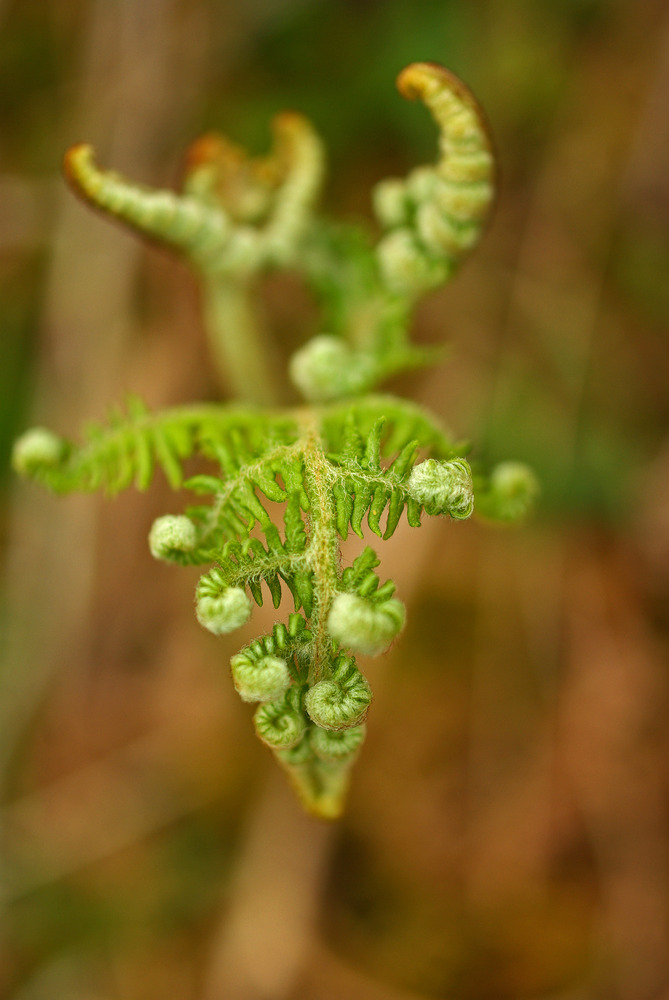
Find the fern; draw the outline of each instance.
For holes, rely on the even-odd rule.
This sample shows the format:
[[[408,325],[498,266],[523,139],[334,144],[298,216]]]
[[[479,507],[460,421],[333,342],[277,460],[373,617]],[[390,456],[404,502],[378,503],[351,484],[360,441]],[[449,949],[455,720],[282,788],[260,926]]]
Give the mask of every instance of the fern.
[[[216,636],[231,632],[250,619],[253,602],[293,600],[288,619],[231,657],[232,678],[243,700],[260,703],[253,718],[259,738],[270,747],[307,808],[321,817],[335,818],[342,810],[352,762],[362,745],[372,692],[356,661],[356,655],[377,655],[391,644],[404,626],[405,613],[392,581],[380,582],[378,554],[368,545],[350,566],[342,567],[340,545],[350,532],[390,539],[403,516],[415,528],[425,514],[467,519],[476,504],[485,517],[513,522],[528,513],[537,488],[530,470],[507,462],[487,476],[469,467],[467,444],[453,439],[438,419],[411,401],[371,392],[389,374],[434,361],[436,352],[412,345],[407,334],[413,305],[423,293],[450,277],[480,235],[493,194],[494,161],[482,113],[464,85],[441,67],[414,63],[398,77],[402,94],[423,99],[440,129],[439,162],[377,186],[374,203],[382,231],[377,242],[362,230],[318,218],[313,210],[322,175],[322,144],[307,121],[293,114],[275,120],[275,149],[267,159],[247,160],[221,136],[206,136],[190,150],[183,194],[154,191],[96,167],[91,147],[77,146],[66,155],[66,174],[75,191],[97,208],[181,253],[199,276],[215,359],[223,360],[242,399],[266,398],[272,387],[262,347],[253,330],[254,283],[267,268],[290,267],[301,272],[320,302],[325,332],[309,340],[291,359],[290,373],[307,404],[288,410],[214,403],[151,413],[137,397],[110,413],[107,424],[89,427],[78,445],[40,427],[28,432],[14,445],[14,468],[56,493],[102,490],[111,496],[130,487],[147,490],[157,467],[172,487],[192,494],[185,512],[156,519],[149,535],[150,553],[164,562],[207,567],[195,589],[197,620]]]

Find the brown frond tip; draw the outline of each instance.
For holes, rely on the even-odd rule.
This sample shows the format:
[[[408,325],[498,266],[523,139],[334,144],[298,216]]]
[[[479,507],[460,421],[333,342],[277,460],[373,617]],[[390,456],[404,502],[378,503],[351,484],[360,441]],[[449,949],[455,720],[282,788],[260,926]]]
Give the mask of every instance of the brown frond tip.
[[[306,178],[309,189],[318,187],[323,156],[318,138],[307,118],[295,111],[287,110],[276,115],[272,121],[273,142],[268,154],[253,157],[243,148],[234,144],[224,135],[214,132],[205,134],[191,145],[186,156],[184,175],[186,189],[191,193],[212,199],[234,219],[255,225],[271,211],[273,202],[282,187]]]
[[[78,143],[71,146],[64,155],[62,168],[65,180],[76,195],[93,204],[93,199],[82,179],[82,164],[93,164],[94,152],[92,146],[86,143]]]
[[[470,89],[457,75],[439,64],[431,62],[416,62],[408,65],[397,76],[396,85],[401,95],[408,100],[422,100],[429,105],[431,99],[437,98],[441,92],[449,92],[474,112],[490,147],[492,147],[492,133],[486,114]]]
[[[188,173],[200,167],[216,163],[223,159],[229,158],[242,159],[244,154],[242,150],[232,144],[226,137],[215,131],[210,131],[197,138],[188,148],[185,155],[185,172]]]

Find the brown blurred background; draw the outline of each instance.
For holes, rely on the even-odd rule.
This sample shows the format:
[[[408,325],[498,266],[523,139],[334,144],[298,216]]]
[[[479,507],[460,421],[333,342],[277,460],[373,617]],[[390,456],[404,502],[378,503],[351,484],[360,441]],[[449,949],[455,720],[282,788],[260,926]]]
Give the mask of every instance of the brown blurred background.
[[[0,707],[0,995],[11,1000],[382,1000],[529,998],[649,1000],[669,996],[669,762],[667,656],[669,625],[669,12],[663,0],[168,0],[4,0],[0,4],[0,351],[1,538],[6,574]],[[326,209],[341,216],[368,218],[371,184],[435,156],[435,132],[424,109],[401,102],[392,80],[405,63],[428,59],[447,65],[469,83],[490,115],[503,179],[496,215],[483,244],[452,285],[428,298],[416,319],[417,339],[452,343],[449,364],[397,384],[444,416],[485,463],[513,457],[532,463],[542,483],[541,509],[529,525],[513,530],[432,520],[385,543],[383,569],[409,607],[409,627],[389,655],[368,665],[376,697],[346,816],[332,829],[301,816],[228,681],[228,656],[272,619],[262,610],[242,636],[216,640],[199,629],[192,612],[194,572],[157,565],[145,541],[153,517],[182,508],[159,477],[148,495],[55,499],[15,482],[7,468],[11,438],[40,422],[70,436],[130,390],[157,406],[216,396],[191,275],[174,259],[141,245],[76,203],[58,177],[62,152],[73,141],[92,141],[102,161],[150,184],[175,185],[183,149],[206,129],[218,128],[260,153],[273,112],[291,107],[310,115],[331,150]],[[283,356],[306,336],[313,314],[298,285],[286,276],[263,289]]]

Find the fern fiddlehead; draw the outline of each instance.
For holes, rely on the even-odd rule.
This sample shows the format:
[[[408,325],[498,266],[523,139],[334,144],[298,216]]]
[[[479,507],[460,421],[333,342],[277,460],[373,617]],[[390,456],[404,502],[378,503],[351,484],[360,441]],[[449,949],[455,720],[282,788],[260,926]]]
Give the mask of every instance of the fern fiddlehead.
[[[272,750],[308,810],[329,819],[341,813],[352,764],[363,741],[372,692],[355,655],[376,655],[388,648],[404,627],[405,610],[391,581],[380,582],[377,553],[368,545],[349,567],[341,567],[340,545],[350,531],[389,539],[404,513],[410,526],[419,527],[423,514],[467,519],[477,504],[484,516],[510,522],[527,514],[537,489],[531,471],[518,463],[504,463],[489,476],[473,475],[464,446],[453,440],[435,417],[410,401],[372,392],[388,374],[433,360],[433,354],[411,344],[407,333],[412,307],[423,293],[448,279],[478,239],[493,197],[494,160],[483,114],[465,86],[444,68],[420,63],[406,68],[397,80],[403,95],[424,101],[440,130],[437,164],[377,185],[373,203],[383,231],[377,243],[357,228],[332,224],[313,213],[324,167],[321,142],[303,117],[286,113],[275,120],[275,148],[270,156],[252,161],[221,136],[207,135],[190,149],[183,194],[148,189],[97,167],[90,146],[76,146],[66,155],[65,172],[75,191],[98,209],[182,254],[200,278],[214,353],[223,356],[243,399],[267,398],[261,345],[239,349],[249,333],[255,279],[267,269],[288,266],[301,272],[321,303],[324,327],[294,355],[289,370],[307,405],[285,410],[227,404],[184,407],[152,413],[135,397],[111,414],[107,425],[90,427],[78,446],[41,427],[28,432],[14,445],[15,470],[55,492],[103,490],[112,495],[132,485],[147,490],[157,465],[173,488],[186,487],[195,499],[185,512],[158,517],[149,533],[150,554],[163,562],[207,566],[195,589],[196,618],[216,636],[239,628],[268,595],[277,609],[287,593],[295,606],[290,617],[231,657],[232,683],[244,701],[258,704],[253,719],[258,737]],[[184,462],[198,456],[209,470],[184,479]]]

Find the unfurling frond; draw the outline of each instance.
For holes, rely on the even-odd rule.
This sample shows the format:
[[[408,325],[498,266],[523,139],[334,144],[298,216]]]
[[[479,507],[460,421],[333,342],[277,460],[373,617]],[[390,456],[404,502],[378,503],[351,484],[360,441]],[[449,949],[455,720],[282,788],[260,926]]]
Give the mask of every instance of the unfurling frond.
[[[145,236],[175,249],[205,275],[248,275],[270,266],[289,266],[304,235],[313,204],[318,195],[323,173],[323,146],[306,119],[297,114],[285,113],[274,119],[275,149],[272,155],[262,160],[250,160],[223,137],[209,135],[198,141],[189,151],[184,194],[151,189],[96,166],[93,149],[84,143],[69,149],[64,162],[65,175],[76,193],[92,205]]]
[[[398,77],[397,84],[401,94],[411,100],[418,98],[428,107],[440,131],[439,158],[434,167],[421,167],[412,171],[405,180],[387,180],[376,187],[374,198],[376,213],[387,232],[378,245],[377,252],[381,270],[388,288],[402,295],[416,296],[442,283],[450,277],[462,259],[478,242],[494,197],[495,164],[489,131],[484,113],[471,93],[459,79],[442,67],[427,62],[409,65]]]
[[[379,241],[356,225],[339,225],[314,215],[325,162],[321,142],[307,119],[290,112],[274,118],[274,147],[268,156],[253,159],[221,135],[209,134],[190,147],[182,193],[151,189],[97,166],[91,146],[77,145],[65,157],[65,173],[74,191],[99,210],[183,255],[201,281],[204,318],[226,383],[258,408],[213,404],[151,412],[135,397],[101,424],[89,427],[79,445],[40,427],[26,433],[14,445],[13,468],[56,493],[99,490],[114,495],[132,485],[145,491],[158,467],[172,487],[191,494],[185,512],[157,517],[147,534],[150,553],[161,562],[204,567],[195,592],[195,616],[204,629],[219,637],[242,627],[268,596],[277,610],[285,597],[294,605],[286,620],[230,657],[233,686],[245,702],[258,703],[254,717],[257,735],[272,751],[307,809],[323,819],[340,816],[353,762],[363,742],[372,691],[354,656],[375,656],[387,649],[403,631],[406,613],[391,581],[378,578],[379,557],[369,545],[347,566],[342,566],[341,541],[351,532],[389,539],[403,519],[417,528],[424,514],[464,521],[476,508],[486,517],[512,522],[527,514],[538,490],[530,470],[517,463],[503,463],[488,478],[471,472],[466,445],[454,439],[435,416],[408,400],[371,393],[388,376],[434,362],[440,351],[411,344],[408,333],[412,311],[420,295],[448,279],[481,235],[494,193],[494,161],[484,115],[465,86],[443,68],[420,62],[401,72],[397,83],[404,97],[422,99],[440,130],[438,162],[377,185],[373,200],[382,231]],[[285,410],[271,409],[275,373],[256,321],[258,276],[277,267],[300,272],[321,309],[321,324],[288,362],[290,377],[308,405]]]

